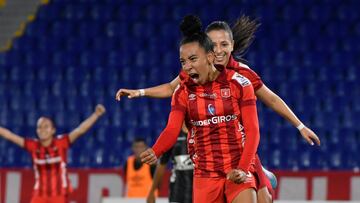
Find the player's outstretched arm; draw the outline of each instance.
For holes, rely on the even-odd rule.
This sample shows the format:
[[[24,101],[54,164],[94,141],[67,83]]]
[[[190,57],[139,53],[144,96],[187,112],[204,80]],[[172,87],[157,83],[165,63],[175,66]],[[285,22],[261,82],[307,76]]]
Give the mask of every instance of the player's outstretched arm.
[[[158,164],[157,164],[153,180],[152,185],[146,200],[147,203],[155,203],[155,191],[160,188],[161,183],[164,173],[165,175],[166,168],[166,164],[162,164],[160,163]]]
[[[320,140],[316,134],[310,129],[303,125],[301,121],[298,118],[283,100],[276,94],[264,85],[262,87],[255,92],[256,96],[269,107],[284,118],[294,126],[298,128],[300,132],[303,137],[309,144],[314,145],[314,140],[317,145],[320,145]]]
[[[0,128],[0,136],[16,144],[21,147],[24,147],[24,142],[25,144],[24,138],[16,134],[15,134],[9,130],[5,128],[1,127]]]
[[[116,100],[120,101],[120,100],[122,96],[126,96],[131,99],[131,98],[135,98],[143,96],[155,98],[166,98],[171,97],[176,87],[180,82],[179,76],[169,83],[164,84],[144,89],[119,89],[116,94]]]
[[[88,131],[95,123],[99,118],[100,117],[104,114],[106,110],[104,106],[102,104],[98,104],[96,107],[94,112],[84,121],[75,129],[69,134],[69,138],[71,143],[72,143],[82,135]]]

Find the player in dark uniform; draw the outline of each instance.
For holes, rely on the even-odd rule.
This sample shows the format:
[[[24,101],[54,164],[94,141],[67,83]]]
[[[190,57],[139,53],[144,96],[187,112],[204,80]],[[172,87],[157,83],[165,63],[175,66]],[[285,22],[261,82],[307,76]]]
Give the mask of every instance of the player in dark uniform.
[[[172,169],[169,184],[169,203],[192,203],[192,199],[193,171],[194,167],[187,150],[187,129],[183,125],[182,131],[179,136],[175,145],[160,158],[160,162],[157,166],[154,176],[152,187],[149,194],[147,198],[147,203],[155,203],[155,192],[157,188],[159,188],[163,176],[166,170],[168,162],[171,160],[173,168]]]

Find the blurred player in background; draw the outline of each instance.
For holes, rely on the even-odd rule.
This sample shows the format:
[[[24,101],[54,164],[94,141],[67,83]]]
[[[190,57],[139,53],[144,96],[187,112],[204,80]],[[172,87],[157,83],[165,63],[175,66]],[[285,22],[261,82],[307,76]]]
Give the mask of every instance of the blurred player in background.
[[[247,49],[251,44],[254,38],[254,33],[260,25],[254,20],[250,20],[250,18],[246,16],[241,16],[236,22],[231,30],[227,23],[222,21],[217,21],[213,22],[206,28],[206,32],[213,42],[214,43],[215,59],[215,64],[224,65],[228,69],[232,69],[248,78],[251,82],[254,88],[255,93],[258,98],[277,113],[283,117],[299,130],[302,136],[309,144],[313,145],[314,141],[320,146],[320,141],[316,134],[302,123],[282,99],[268,88],[262,81],[260,77],[244,63],[242,57],[245,53]],[[119,89],[116,95],[116,99],[120,100],[121,96],[128,96],[128,98],[134,98],[144,96],[159,98],[163,98],[170,97],[176,88],[180,83],[181,77],[187,77],[181,72],[180,76],[169,83],[150,88],[137,90],[125,89]],[[272,201],[273,187],[276,186],[276,178],[271,172],[265,171],[265,173],[262,172],[263,168],[259,158],[257,158],[256,168],[259,181],[259,186],[258,195],[259,201],[264,203]],[[267,180],[266,175],[270,175],[271,187],[269,180]]]
[[[144,152],[148,147],[144,138],[135,138],[132,144],[133,155],[129,156],[124,166],[124,171],[126,183],[126,189],[125,196],[133,198],[136,197],[146,197],[150,190],[152,184],[153,176],[155,169],[155,165],[150,166],[142,163],[140,157],[140,153]],[[157,196],[157,189],[154,190],[154,195]]]
[[[179,136],[175,145],[162,156],[161,156],[159,165],[157,164],[151,189],[147,197],[147,203],[154,203],[156,198],[155,192],[160,186],[162,179],[167,167],[167,163],[171,160],[173,166],[170,178],[169,191],[169,202],[186,203],[192,203],[192,197],[193,173],[194,167],[190,157],[187,151],[187,135],[188,131],[184,123],[182,129],[182,131]]]
[[[36,131],[38,139],[28,139],[18,135],[5,128],[0,127],[0,136],[14,143],[28,151],[31,155],[33,163],[33,167],[35,175],[35,183],[31,203],[66,203],[69,194],[72,190],[67,171],[67,152],[71,144],[81,136],[85,134],[105,112],[105,106],[98,104],[93,113],[76,128],[68,134],[64,134],[55,138],[56,128],[52,120],[46,117],[40,117],[37,122],[37,127]]]
[[[260,139],[254,90],[249,80],[232,70],[228,70],[222,66],[214,67],[214,47],[210,38],[201,29],[201,22],[199,18],[191,15],[184,18],[180,26],[183,36],[180,45],[180,60],[183,70],[188,77],[175,91],[172,100],[172,107],[167,125],[154,145],[141,154],[142,161],[149,164],[155,164],[160,156],[172,147],[176,141],[184,121],[191,132],[188,138],[193,150],[189,150],[194,165],[193,198],[194,203],[211,202],[231,202],[236,203],[241,202],[256,203],[256,183],[253,166],[258,145]]]

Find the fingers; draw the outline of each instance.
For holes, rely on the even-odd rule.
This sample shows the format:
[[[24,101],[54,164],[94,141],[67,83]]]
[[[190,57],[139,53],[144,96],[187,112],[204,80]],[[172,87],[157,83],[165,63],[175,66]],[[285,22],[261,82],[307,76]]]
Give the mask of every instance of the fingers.
[[[245,181],[247,177],[246,176],[245,172],[241,171],[243,170],[233,169],[235,170],[231,170],[227,175],[227,179],[237,184],[239,184]]]
[[[157,160],[157,158],[154,152],[150,147],[149,149],[148,149],[142,153],[140,155],[141,161],[144,163],[151,165],[156,164]]]
[[[312,134],[310,134],[311,139],[314,140],[317,145],[320,146],[321,143],[320,140],[316,134],[312,132]]]
[[[320,140],[316,134],[310,129],[306,127],[302,130],[300,132],[304,138],[310,145],[314,145],[314,140],[315,142],[319,147],[320,145]]]
[[[98,104],[96,107],[96,111],[100,113],[101,114],[105,113],[106,109],[105,108],[102,104]]]
[[[116,100],[119,101],[120,101],[121,97],[121,96],[125,96],[126,94],[126,89],[119,89],[116,94]]]
[[[118,101],[120,101],[121,97],[121,89],[117,91],[115,99]]]
[[[140,94],[139,90],[122,89],[121,89],[119,89],[116,94],[116,100],[119,101],[120,101],[120,100],[122,96],[126,96],[131,99],[131,98],[135,98],[140,96]]]

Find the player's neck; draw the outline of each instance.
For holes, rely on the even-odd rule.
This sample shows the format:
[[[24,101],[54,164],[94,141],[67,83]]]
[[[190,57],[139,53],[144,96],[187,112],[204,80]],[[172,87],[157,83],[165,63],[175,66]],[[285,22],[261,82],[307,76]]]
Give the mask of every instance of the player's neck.
[[[40,140],[41,144],[43,147],[47,147],[51,145],[52,141],[53,138],[51,137],[48,139],[44,140]]]
[[[213,64],[212,66],[211,64],[211,69],[208,76],[209,80],[209,82],[211,82],[215,80],[218,76],[220,73]]]

